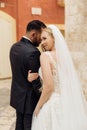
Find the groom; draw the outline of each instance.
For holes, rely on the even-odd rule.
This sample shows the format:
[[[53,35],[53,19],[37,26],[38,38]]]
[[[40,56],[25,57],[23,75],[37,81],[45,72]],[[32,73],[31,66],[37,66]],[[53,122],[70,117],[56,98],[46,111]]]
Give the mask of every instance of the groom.
[[[10,105],[16,109],[16,126],[15,130],[31,130],[31,126],[32,116],[33,112],[38,101],[40,96],[40,94],[38,90],[41,86],[40,77],[39,77],[31,83],[27,80],[28,72],[30,70],[32,70],[32,72],[38,72],[40,65],[39,59],[40,53],[38,49],[35,47],[39,46],[40,42],[40,36],[42,29],[46,27],[44,23],[38,20],[34,20],[30,22],[29,22],[26,29],[26,33],[25,36],[22,37],[21,40],[12,46],[10,52],[10,60],[12,72],[12,77],[11,92],[10,101]]]

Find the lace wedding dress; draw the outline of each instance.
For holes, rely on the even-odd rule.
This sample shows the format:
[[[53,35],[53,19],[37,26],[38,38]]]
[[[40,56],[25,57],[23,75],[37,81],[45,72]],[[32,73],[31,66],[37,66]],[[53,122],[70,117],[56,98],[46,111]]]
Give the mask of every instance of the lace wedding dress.
[[[49,25],[48,28],[50,28],[52,32],[54,39],[54,44],[56,51],[57,65],[53,59],[50,52],[45,52],[45,54],[49,56],[53,66],[54,66],[53,71],[52,69],[54,84],[54,91],[51,96],[49,100],[44,104],[37,117],[33,117],[32,124],[32,130],[87,130],[87,102],[85,99],[81,85],[77,75],[76,70],[73,63],[72,58],[68,49],[68,47],[65,40],[60,31],[55,25]]]
[[[58,78],[56,72],[57,72],[56,69],[56,63],[49,52],[45,52],[50,58],[51,61],[54,67],[54,69],[52,70],[54,82],[54,85],[55,89],[50,98],[43,106],[39,113],[37,117],[33,116],[32,126],[32,130],[60,130],[61,120],[62,115],[61,114],[60,99],[60,93],[58,87],[59,83]]]
[[[84,112],[83,107],[83,105],[82,101],[80,106],[83,108],[81,108],[77,110],[74,109],[77,108],[78,108],[78,104],[80,103],[79,100],[77,104],[73,104],[73,98],[77,99],[76,98],[78,97],[72,97],[72,102],[69,104],[67,104],[65,99],[63,98],[62,100],[61,95],[61,93],[59,87],[59,76],[58,78],[56,63],[52,57],[50,53],[51,52],[45,52],[47,56],[48,55],[49,56],[53,66],[54,66],[52,71],[54,83],[54,89],[55,87],[54,91],[48,101],[44,104],[39,113],[37,117],[33,116],[32,125],[32,129],[30,130],[87,130],[87,118]],[[61,101],[66,102],[63,104],[66,104],[66,110],[63,111],[64,107],[62,105]],[[67,93],[65,92],[66,90],[64,89],[64,93]],[[68,109],[71,107],[72,107],[72,109]],[[79,110],[81,109],[82,111]],[[76,91],[75,89],[74,91]]]

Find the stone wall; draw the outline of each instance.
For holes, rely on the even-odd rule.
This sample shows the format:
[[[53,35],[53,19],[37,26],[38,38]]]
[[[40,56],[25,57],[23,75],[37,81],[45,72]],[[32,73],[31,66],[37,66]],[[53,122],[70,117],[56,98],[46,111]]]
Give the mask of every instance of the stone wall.
[[[65,34],[66,40],[68,44],[69,48],[71,52],[71,54],[73,58],[78,74],[81,81],[82,86],[86,97],[87,99],[87,0],[65,0]]]

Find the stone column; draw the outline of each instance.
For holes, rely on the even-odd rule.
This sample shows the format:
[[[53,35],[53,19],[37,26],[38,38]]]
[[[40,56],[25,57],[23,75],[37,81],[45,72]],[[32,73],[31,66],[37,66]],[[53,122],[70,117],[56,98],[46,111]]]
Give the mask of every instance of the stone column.
[[[86,96],[87,98],[87,0],[65,0],[65,34],[66,40],[72,55],[77,71],[80,78],[83,89]]]

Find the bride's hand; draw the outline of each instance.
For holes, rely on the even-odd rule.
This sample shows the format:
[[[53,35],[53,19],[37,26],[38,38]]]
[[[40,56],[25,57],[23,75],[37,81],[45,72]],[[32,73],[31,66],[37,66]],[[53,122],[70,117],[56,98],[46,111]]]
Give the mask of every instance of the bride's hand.
[[[27,78],[29,82],[33,82],[32,81],[37,79],[38,77],[38,73],[31,73],[31,70],[29,70],[28,73],[28,77]]]
[[[34,116],[36,116],[36,118],[39,113],[40,109],[37,107],[36,107],[34,112]]]

